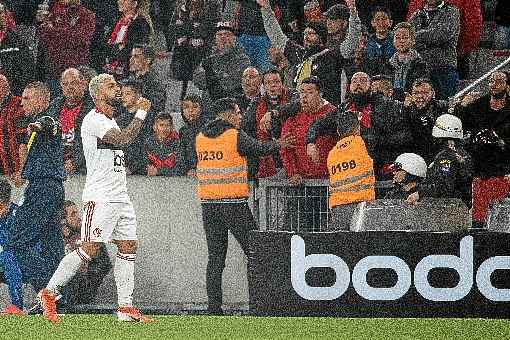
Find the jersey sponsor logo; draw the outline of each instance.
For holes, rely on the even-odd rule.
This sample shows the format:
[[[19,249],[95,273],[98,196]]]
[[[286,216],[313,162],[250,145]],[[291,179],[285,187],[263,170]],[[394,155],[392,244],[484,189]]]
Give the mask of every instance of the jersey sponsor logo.
[[[101,228],[97,227],[92,231],[94,232],[92,232],[94,237],[99,238],[102,236],[102,232],[103,232]]]
[[[460,240],[459,255],[433,254],[425,257],[418,262],[413,272],[407,263],[402,258],[395,256],[368,256],[363,258],[355,264],[351,274],[350,268],[342,258],[334,254],[312,254],[306,255],[304,238],[294,234],[291,239],[291,281],[294,291],[301,297],[308,300],[320,300],[325,301],[338,299],[347,291],[352,280],[352,285],[357,294],[363,298],[372,301],[391,301],[400,299],[408,292],[413,282],[416,290],[422,297],[430,301],[440,302],[445,301],[458,301],[466,297],[476,285],[479,292],[489,300],[497,302],[510,302],[510,289],[497,287],[491,282],[491,275],[496,271],[510,269],[510,256],[496,256],[488,258],[476,268],[474,262],[474,242],[472,236],[465,236]],[[331,268],[336,274],[334,285],[327,287],[317,287],[311,286],[306,282],[305,275],[308,270],[316,267]],[[429,281],[429,273],[438,268],[447,268],[455,271],[460,279],[455,287],[440,287],[432,286]],[[367,273],[374,269],[385,269],[393,271],[397,276],[397,282],[391,287],[373,287],[367,281]]]
[[[451,169],[451,160],[445,159],[439,161],[440,169],[443,172],[449,172]]]
[[[119,172],[119,173],[124,171],[125,165],[124,155],[123,152],[118,152],[114,151],[113,163],[114,167],[114,172]]]

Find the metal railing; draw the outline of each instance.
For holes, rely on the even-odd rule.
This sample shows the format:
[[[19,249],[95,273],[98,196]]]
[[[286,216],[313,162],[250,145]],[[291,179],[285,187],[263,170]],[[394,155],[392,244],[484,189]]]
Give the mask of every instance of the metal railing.
[[[254,215],[258,222],[260,230],[286,231],[303,232],[320,232],[329,230],[330,216],[330,210],[328,207],[328,179],[307,179],[302,186],[290,186],[287,179],[260,179],[258,185],[255,190],[255,204]],[[383,182],[376,182],[376,191],[379,197],[381,192],[393,186],[390,180]]]

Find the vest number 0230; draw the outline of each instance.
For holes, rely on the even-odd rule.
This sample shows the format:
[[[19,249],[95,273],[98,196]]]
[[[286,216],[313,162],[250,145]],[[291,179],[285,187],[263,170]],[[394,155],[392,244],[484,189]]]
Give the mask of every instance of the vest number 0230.
[[[219,160],[223,159],[223,152],[221,151],[202,151],[204,152],[199,152],[198,157],[199,155],[199,160],[203,161],[212,160]]]
[[[347,170],[356,168],[356,164],[355,160],[351,160],[349,161],[347,163],[347,161],[340,163],[337,164],[331,167],[331,174],[333,175],[337,173],[338,172],[345,171]]]

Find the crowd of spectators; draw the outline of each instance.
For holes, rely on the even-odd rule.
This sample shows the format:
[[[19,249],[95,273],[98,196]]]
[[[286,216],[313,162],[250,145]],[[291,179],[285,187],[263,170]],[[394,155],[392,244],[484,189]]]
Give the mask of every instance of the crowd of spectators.
[[[306,178],[327,178],[325,157],[336,141],[336,117],[339,112],[352,111],[359,117],[362,136],[373,159],[378,179],[391,179],[391,166],[400,153],[417,153],[430,164],[439,150],[430,133],[437,118],[449,111],[461,118],[465,130],[478,137],[481,131],[492,138],[466,138],[470,146],[488,140],[495,148],[483,149],[498,159],[509,159],[510,129],[508,81],[506,72],[492,78],[504,89],[478,98],[471,94],[463,101],[447,102],[459,89],[459,79],[471,78],[469,57],[479,46],[485,19],[495,21],[494,48],[510,48],[510,9],[506,1],[484,0],[457,1],[453,0],[336,0],[289,1],[283,0],[158,0],[120,0],[116,1],[80,0],[21,1],[2,0],[0,10],[0,170],[19,184],[20,152],[17,146],[25,131],[26,114],[20,98],[26,85],[36,80],[46,82],[50,88],[52,100],[48,107],[60,117],[65,149],[65,168],[68,175],[86,172],[80,138],[81,119],[94,107],[87,89],[88,80],[97,73],[112,73],[123,89],[116,121],[121,128],[132,120],[139,97],[151,100],[152,107],[137,140],[125,150],[128,174],[155,176],[193,176],[196,163],[194,141],[200,130],[212,119],[211,102],[224,97],[236,98],[242,111],[242,129],[262,142],[289,133],[297,138],[296,146],[262,158],[249,160],[250,178],[286,177],[291,185],[301,185]],[[170,60],[169,75],[182,84],[179,96],[183,126],[176,130],[173,116],[165,111],[167,99],[166,84],[155,75],[154,64],[160,54],[154,48],[165,44]],[[510,174],[509,161],[498,163],[498,171],[475,171],[475,178],[497,177]],[[474,104],[477,110],[488,110],[498,118],[474,123],[471,117]],[[200,94],[188,91],[190,81],[201,90]],[[158,31],[164,35],[164,43],[156,41]],[[484,155],[473,160],[485,166]],[[479,148],[467,146],[468,151],[480,153]]]

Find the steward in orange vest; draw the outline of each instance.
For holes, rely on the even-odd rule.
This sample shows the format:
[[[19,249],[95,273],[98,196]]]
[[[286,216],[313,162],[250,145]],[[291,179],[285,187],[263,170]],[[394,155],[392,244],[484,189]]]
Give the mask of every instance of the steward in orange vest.
[[[248,232],[257,228],[252,214],[247,202],[249,194],[248,181],[247,156],[261,157],[270,155],[278,151],[280,147],[289,147],[293,141],[293,137],[285,137],[277,141],[261,142],[249,136],[243,131],[239,130],[240,122],[240,110],[234,99],[228,98],[218,99],[214,104],[214,108],[217,118],[206,125],[196,139],[198,194],[202,204],[202,214],[208,249],[208,261],[206,275],[206,286],[208,298],[208,313],[214,315],[222,315],[222,277],[228,245],[228,233],[229,229],[240,245],[246,255],[248,250]]]
[[[348,230],[350,225],[350,221],[358,202],[375,200],[375,181],[373,165],[373,160],[369,155],[364,142],[360,134],[360,125],[357,117],[352,112],[347,112],[338,116],[337,123],[337,131],[340,137],[340,141],[336,145],[329,153],[327,161],[329,176],[329,208],[332,209],[332,218],[330,224],[330,229]]]

